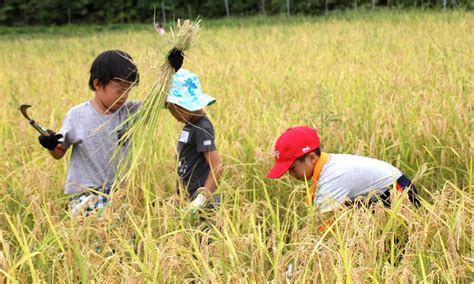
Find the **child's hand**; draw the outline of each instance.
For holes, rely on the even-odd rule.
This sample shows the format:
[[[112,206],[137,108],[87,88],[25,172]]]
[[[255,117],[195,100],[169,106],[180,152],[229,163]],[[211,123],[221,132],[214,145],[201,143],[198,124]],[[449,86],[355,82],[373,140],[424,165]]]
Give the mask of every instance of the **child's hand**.
[[[199,193],[195,199],[189,204],[189,210],[193,211],[201,209],[205,207],[208,202],[208,200],[205,194],[201,193]]]
[[[168,55],[168,59],[170,63],[175,70],[177,72],[181,67],[183,63],[184,56],[182,52],[182,51],[179,50],[175,48],[173,49],[172,49]]]
[[[213,200],[212,193],[205,187],[201,187],[196,190],[198,194],[194,200],[189,204],[188,209],[191,212],[196,212],[197,210],[205,208],[208,204],[210,200]]]
[[[52,151],[62,142],[59,142],[59,138],[60,139],[64,136],[61,134],[57,134],[53,131],[52,130],[48,130],[49,135],[40,135],[38,138],[40,144],[45,148],[51,151]]]

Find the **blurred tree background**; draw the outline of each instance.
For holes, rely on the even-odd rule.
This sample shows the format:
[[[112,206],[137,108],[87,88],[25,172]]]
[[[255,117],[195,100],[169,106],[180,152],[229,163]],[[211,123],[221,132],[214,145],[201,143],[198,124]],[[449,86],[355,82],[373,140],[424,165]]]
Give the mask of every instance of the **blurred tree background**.
[[[163,21],[168,21],[178,18],[194,18],[199,16],[205,18],[216,18],[229,16],[268,15],[286,14],[291,15],[314,15],[323,14],[331,10],[358,9],[374,9],[378,7],[399,8],[462,8],[470,10],[474,9],[474,0],[190,0],[186,1],[181,0],[77,0],[0,0],[0,24],[9,26],[28,25],[60,25],[72,23],[92,23],[97,24],[150,22],[155,12],[158,20]]]

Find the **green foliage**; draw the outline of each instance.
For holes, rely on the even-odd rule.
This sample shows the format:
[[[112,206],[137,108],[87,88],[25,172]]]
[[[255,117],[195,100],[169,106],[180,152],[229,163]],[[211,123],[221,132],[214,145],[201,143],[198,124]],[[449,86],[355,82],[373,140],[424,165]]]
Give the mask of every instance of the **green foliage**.
[[[99,24],[114,23],[151,22],[155,11],[158,19],[162,20],[162,1],[168,21],[177,18],[194,18],[198,17],[215,18],[226,16],[225,0],[194,0],[190,1],[178,0],[122,0],[118,1],[110,0],[95,1],[91,0],[2,0],[0,4],[0,24],[9,26],[24,25],[58,25],[72,23],[95,23]],[[327,10],[367,7],[384,6],[404,8],[413,7],[430,8],[443,7],[444,0],[289,0],[291,15],[314,15],[323,13]],[[245,16],[258,14],[265,15],[272,15],[283,14],[287,12],[286,0],[227,0],[231,16]],[[470,0],[446,0],[446,8],[457,8],[474,9],[474,2]]]

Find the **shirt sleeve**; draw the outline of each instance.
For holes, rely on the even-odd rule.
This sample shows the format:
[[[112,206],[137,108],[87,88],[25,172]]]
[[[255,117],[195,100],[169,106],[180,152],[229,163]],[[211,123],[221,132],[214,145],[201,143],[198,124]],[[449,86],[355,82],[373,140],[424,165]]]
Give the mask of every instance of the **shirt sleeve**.
[[[195,134],[196,151],[199,152],[204,152],[216,150],[214,130],[212,126],[212,125],[205,127],[196,129]]]
[[[65,149],[69,148],[71,144],[72,145],[76,144],[77,142],[72,119],[71,114],[70,112],[66,114],[62,127],[59,133],[63,135],[63,138],[60,139]]]
[[[131,115],[137,112],[141,106],[142,105],[142,101],[136,100],[132,100],[127,102],[128,103],[127,107],[129,114],[130,115]]]

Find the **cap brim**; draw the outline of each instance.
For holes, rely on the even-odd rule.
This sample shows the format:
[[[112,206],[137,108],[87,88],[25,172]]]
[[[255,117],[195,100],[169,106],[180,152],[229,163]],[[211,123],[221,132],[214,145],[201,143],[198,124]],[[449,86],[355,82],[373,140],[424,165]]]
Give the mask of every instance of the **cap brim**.
[[[268,172],[267,177],[267,178],[274,179],[280,178],[282,176],[288,171],[291,166],[293,162],[294,161],[287,161],[289,162],[285,162],[275,163],[275,164],[272,169]]]
[[[194,111],[199,110],[216,102],[216,99],[204,93],[200,93],[200,94],[193,98],[187,97],[181,97],[170,94],[167,98],[165,104],[168,103],[172,103],[177,105],[189,111]]]

